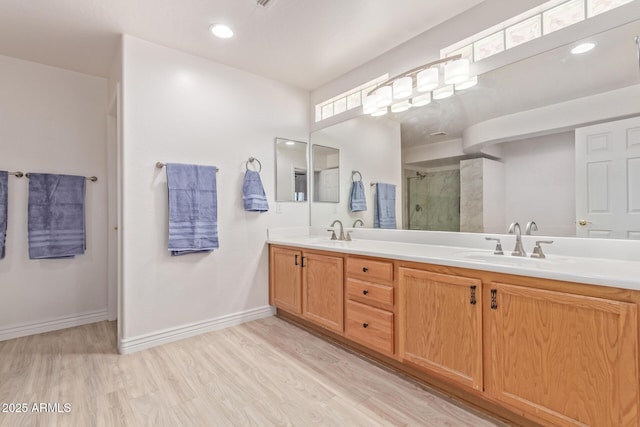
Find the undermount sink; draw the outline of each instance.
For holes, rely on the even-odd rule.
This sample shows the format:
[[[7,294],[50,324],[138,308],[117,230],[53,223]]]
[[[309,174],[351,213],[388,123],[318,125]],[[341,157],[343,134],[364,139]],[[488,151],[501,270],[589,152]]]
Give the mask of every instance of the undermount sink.
[[[570,263],[574,261],[567,258],[557,257],[537,258],[513,256],[507,254],[503,255],[499,255],[475,252],[464,252],[459,254],[464,259],[472,261],[506,265],[540,267],[552,264],[559,264]]]
[[[339,240],[332,240],[328,237],[319,237],[317,238],[309,238],[308,241],[309,243],[318,244],[323,244],[334,246],[345,246],[352,242],[351,241]]]

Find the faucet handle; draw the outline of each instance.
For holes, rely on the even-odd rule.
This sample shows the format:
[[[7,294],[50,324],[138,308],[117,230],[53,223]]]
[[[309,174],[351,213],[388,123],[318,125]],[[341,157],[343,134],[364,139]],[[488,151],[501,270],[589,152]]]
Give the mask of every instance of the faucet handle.
[[[553,242],[552,240],[549,240],[545,241],[536,241],[531,256],[533,258],[538,258],[542,259],[546,258],[546,257],[541,246],[539,245],[544,244],[552,244]]]
[[[494,254],[499,255],[504,255],[504,253],[502,247],[501,242],[499,238],[485,237],[485,240],[492,241],[496,241],[496,246],[494,252]]]
[[[346,230],[346,235],[345,240],[348,241],[352,241],[351,235],[352,231],[353,230],[348,230],[347,232]]]
[[[337,240],[337,235],[336,237],[335,230],[332,228],[330,228],[326,230],[332,232],[331,239],[332,240]]]

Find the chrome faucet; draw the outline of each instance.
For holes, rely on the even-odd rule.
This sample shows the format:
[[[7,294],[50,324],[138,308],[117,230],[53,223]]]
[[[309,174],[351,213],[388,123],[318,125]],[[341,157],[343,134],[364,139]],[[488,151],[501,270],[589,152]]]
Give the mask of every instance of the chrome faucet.
[[[522,246],[521,233],[521,228],[518,222],[515,222],[510,225],[508,232],[510,234],[516,234],[516,241],[514,249],[512,253],[513,256],[517,256],[526,257],[526,253]]]
[[[344,228],[342,222],[339,220],[335,220],[331,223],[330,227],[334,227],[336,223],[339,224],[340,228],[340,232],[339,237],[337,240],[346,240],[344,232]],[[336,240],[334,239],[333,239],[333,235],[331,240]]]
[[[531,235],[532,233],[532,231],[538,231],[538,228],[536,223],[534,222],[536,221],[529,221],[526,226],[525,230],[525,234],[527,235]]]
[[[352,228],[356,228],[356,227],[358,223],[363,227],[364,227],[364,224],[362,220],[360,219],[356,219],[353,224]]]

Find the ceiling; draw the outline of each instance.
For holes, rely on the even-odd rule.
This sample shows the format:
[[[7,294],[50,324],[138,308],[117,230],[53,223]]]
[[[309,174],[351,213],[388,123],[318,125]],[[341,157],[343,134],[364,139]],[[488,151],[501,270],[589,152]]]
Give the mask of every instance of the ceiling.
[[[399,114],[391,114],[386,116],[401,123],[402,148],[460,138],[467,127],[489,119],[620,88],[640,83],[640,71],[638,61],[638,49],[635,43],[635,37],[640,34],[640,21],[635,21],[587,38],[597,44],[591,52],[580,55],[571,55],[570,50],[575,44],[566,45],[522,60],[480,75],[477,86],[466,91],[462,91],[450,98],[434,102],[424,107],[411,109]],[[432,136],[431,134],[443,130],[447,136]]]
[[[481,2],[476,0],[272,0],[266,7],[258,6],[255,0],[68,0],[1,0],[0,5],[0,54],[107,78],[115,54],[120,34],[125,33],[145,40],[193,54],[309,90],[316,88]],[[225,40],[213,38],[207,31],[211,23],[225,23],[232,27],[237,36]]]

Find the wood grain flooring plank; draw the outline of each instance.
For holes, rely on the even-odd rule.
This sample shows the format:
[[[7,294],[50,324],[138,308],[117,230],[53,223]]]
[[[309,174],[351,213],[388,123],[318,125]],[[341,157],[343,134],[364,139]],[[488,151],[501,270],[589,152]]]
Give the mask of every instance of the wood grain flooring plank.
[[[499,425],[434,394],[410,381],[280,319],[272,317],[216,331],[128,355],[117,355],[116,350],[116,324],[105,322],[38,335],[0,342],[0,402],[16,401],[71,403],[72,413],[24,414],[0,414],[0,427],[111,426],[322,426],[374,427],[381,426],[482,426]]]

